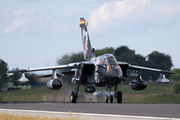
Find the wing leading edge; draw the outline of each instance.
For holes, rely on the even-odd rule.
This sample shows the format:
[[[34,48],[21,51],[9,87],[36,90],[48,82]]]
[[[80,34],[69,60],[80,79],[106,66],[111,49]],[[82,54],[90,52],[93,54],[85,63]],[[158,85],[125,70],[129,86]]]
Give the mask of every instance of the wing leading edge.
[[[174,74],[174,72],[170,71],[169,71],[158,69],[151,68],[138,66],[133,65],[129,65],[128,69],[129,68],[130,69],[141,70],[154,72],[165,73],[170,74]]]
[[[156,72],[161,73],[174,74],[174,72],[170,71],[163,70],[159,69],[157,69],[146,67],[132,65],[128,64],[130,63],[122,62],[118,62],[118,64],[122,67],[120,68],[125,69],[122,71],[127,71],[127,69],[141,70],[145,71]]]
[[[39,71],[50,70],[63,69],[67,69],[80,68],[83,66],[81,65],[90,64],[95,64],[87,61],[82,61],[84,62],[72,63],[66,65],[62,65],[49,67],[36,68],[30,69],[29,68],[25,69],[13,70],[7,71],[7,73],[13,73],[22,72],[20,73],[27,72]]]
[[[48,67],[44,67],[40,68],[28,69],[30,68],[26,69],[14,70],[7,71],[7,73],[10,73],[23,72],[21,73],[25,72],[29,72],[38,71],[51,70],[61,69],[74,68],[79,68],[80,67],[79,64],[71,64],[73,65],[69,64],[67,65],[63,65]]]

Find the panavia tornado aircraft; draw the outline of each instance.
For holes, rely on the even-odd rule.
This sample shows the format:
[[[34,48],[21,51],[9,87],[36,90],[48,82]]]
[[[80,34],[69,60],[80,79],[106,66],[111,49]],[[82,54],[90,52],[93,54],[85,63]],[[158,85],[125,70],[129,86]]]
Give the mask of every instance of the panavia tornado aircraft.
[[[110,103],[112,103],[114,97],[117,99],[117,103],[121,103],[122,101],[122,92],[117,90],[118,85],[122,82],[126,83],[134,90],[143,90],[146,88],[147,84],[143,79],[142,81],[141,75],[138,73],[135,77],[137,78],[129,83],[128,82],[129,74],[128,76],[127,72],[129,69],[133,69],[137,71],[142,71],[140,70],[156,72],[163,74],[165,73],[170,74],[174,74],[172,73],[174,72],[157,69],[150,68],[131,65],[125,62],[117,62],[115,57],[111,54],[105,54],[97,57],[94,53],[94,48],[91,47],[91,45],[89,35],[87,29],[87,23],[84,18],[80,18],[80,23],[82,39],[83,46],[84,52],[84,59],[85,61],[73,63],[70,63],[66,65],[61,65],[57,66],[40,68],[30,69],[11,70],[6,73],[12,73],[19,72],[23,73],[26,72],[39,71],[48,70],[52,70],[52,74],[37,77],[37,78],[44,77],[48,77],[52,76],[52,79],[48,81],[47,82],[46,84],[49,89],[57,90],[61,88],[62,84],[60,80],[58,80],[59,75],[61,77],[68,75],[72,75],[72,84],[76,84],[76,88],[75,91],[72,91],[71,96],[71,101],[72,103],[76,103],[79,93],[79,89],[80,85],[84,85],[86,87],[85,90],[88,93],[93,93],[97,90],[95,90],[95,86],[102,87],[106,87],[106,90],[108,93],[105,98],[105,102],[107,103],[109,98]],[[113,88],[114,86],[114,96],[110,94],[112,86]],[[64,70],[65,68],[66,72],[59,72],[56,70]],[[160,80],[159,82],[163,83],[164,82]]]

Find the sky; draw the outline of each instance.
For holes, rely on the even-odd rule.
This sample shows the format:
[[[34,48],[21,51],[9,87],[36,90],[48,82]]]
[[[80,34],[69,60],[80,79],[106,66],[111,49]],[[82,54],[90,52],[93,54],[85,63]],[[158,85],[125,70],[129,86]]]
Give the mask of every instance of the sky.
[[[146,56],[155,50],[171,56],[174,67],[172,68],[180,68],[180,57],[179,53],[180,47],[180,0],[66,0],[68,1],[60,0],[0,0],[0,58],[7,62],[10,70],[13,68],[34,68],[55,66],[57,59],[66,54],[81,52],[83,49],[80,28],[79,26],[80,22],[80,17],[84,17],[88,24],[88,29],[92,47],[96,49],[101,49],[107,47],[112,47],[115,49],[120,46],[124,45],[136,51],[136,54],[140,54]]]

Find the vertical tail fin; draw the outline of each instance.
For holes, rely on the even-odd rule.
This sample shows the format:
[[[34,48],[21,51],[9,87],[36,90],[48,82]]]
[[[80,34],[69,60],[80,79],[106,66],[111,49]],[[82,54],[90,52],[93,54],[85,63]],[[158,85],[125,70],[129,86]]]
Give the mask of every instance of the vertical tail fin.
[[[84,18],[80,18],[80,24],[81,30],[82,40],[84,52],[84,59],[87,60],[92,59],[90,58],[95,57],[94,50],[91,46],[91,45],[88,32],[87,29],[87,21],[86,23]]]

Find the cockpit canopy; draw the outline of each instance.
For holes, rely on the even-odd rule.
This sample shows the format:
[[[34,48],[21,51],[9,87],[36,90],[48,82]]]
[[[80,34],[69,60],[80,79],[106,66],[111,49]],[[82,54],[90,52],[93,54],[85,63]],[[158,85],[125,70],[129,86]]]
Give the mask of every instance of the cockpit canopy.
[[[99,62],[100,64],[111,65],[117,65],[117,62],[114,56],[110,54],[105,54],[103,55],[98,57]]]

